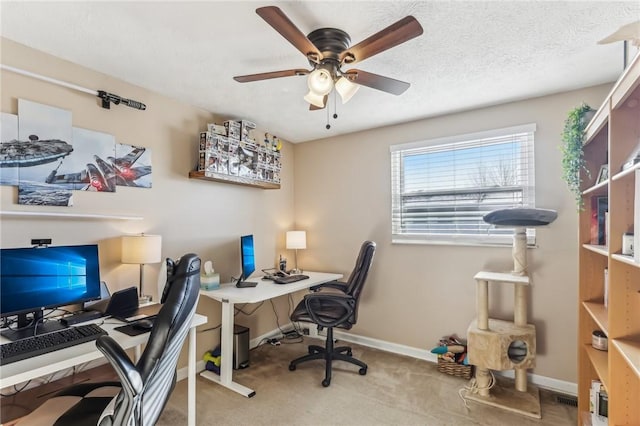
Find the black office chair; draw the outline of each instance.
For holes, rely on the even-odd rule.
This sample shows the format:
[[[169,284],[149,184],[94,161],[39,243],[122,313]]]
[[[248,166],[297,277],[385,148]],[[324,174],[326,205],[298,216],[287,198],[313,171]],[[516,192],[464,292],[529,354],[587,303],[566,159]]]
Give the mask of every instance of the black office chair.
[[[357,320],[359,300],[373,259],[376,246],[375,242],[365,241],[362,245],[354,268],[347,282],[340,282],[336,281],[315,286],[310,289],[316,292],[305,295],[304,299],[299,303],[290,317],[292,321],[298,321],[309,322],[317,324],[319,329],[327,328],[326,344],[324,348],[313,344],[308,347],[309,354],[290,361],[289,370],[294,371],[297,365],[303,362],[319,359],[325,359],[325,378],[322,382],[323,387],[328,387],[331,381],[332,371],[332,361],[339,360],[348,362],[360,366],[359,375],[366,375],[368,367],[365,363],[352,357],[352,349],[348,347],[334,347],[333,330],[334,326],[350,330]],[[335,291],[324,291],[331,288]]]
[[[152,425],[156,423],[175,385],[177,361],[196,309],[200,285],[200,258],[194,254],[186,254],[177,262],[167,259],[167,280],[161,301],[163,305],[156,318],[146,346],[138,362],[134,364],[124,350],[110,336],[102,336],[96,341],[96,345],[109,361],[118,375],[120,382],[93,383],[79,384],[61,391],[33,412],[19,421],[16,425],[52,425],[56,426],[97,425]]]

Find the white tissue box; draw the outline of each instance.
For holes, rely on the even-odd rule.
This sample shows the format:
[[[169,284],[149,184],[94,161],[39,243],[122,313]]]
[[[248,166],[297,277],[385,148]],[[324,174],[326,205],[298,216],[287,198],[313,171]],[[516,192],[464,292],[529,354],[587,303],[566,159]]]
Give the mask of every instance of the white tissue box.
[[[210,275],[201,275],[200,279],[201,283],[201,289],[206,290],[212,290],[220,288],[220,276],[218,273],[214,273]]]

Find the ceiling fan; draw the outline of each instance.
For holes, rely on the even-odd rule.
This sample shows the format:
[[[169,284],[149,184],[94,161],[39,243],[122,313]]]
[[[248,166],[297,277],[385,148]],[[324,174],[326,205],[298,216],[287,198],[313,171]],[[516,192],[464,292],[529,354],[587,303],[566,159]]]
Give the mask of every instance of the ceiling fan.
[[[355,93],[361,85],[396,95],[403,94],[411,84],[399,80],[356,69],[342,70],[342,66],[354,64],[405,42],[422,34],[424,29],[412,15],[402,19],[355,45],[350,47],[351,37],[344,31],[334,28],[321,28],[313,31],[306,36],[298,29],[278,7],[268,6],[256,9],[256,13],[261,17],[302,53],[307,57],[312,69],[292,69],[233,77],[235,80],[242,83],[284,77],[308,75],[309,92],[303,97],[310,105],[310,110],[323,109],[326,105],[329,93],[334,89],[340,94],[343,103],[347,102]]]

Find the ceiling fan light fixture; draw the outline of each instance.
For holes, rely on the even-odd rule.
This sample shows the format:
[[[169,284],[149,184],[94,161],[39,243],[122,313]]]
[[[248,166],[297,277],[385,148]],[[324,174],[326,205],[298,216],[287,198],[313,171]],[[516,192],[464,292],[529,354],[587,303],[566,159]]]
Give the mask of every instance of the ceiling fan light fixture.
[[[359,89],[360,85],[354,83],[350,81],[345,76],[339,78],[335,85],[335,89],[340,95],[342,100],[342,104],[346,104],[353,96]]]
[[[311,90],[304,96],[304,100],[313,105],[319,108],[323,108],[325,107],[324,98],[325,100],[325,95],[320,95],[315,93]]]
[[[308,86],[311,92],[321,97],[330,93],[333,88],[333,78],[331,74],[327,69],[323,68],[318,68],[309,74],[308,79]]]

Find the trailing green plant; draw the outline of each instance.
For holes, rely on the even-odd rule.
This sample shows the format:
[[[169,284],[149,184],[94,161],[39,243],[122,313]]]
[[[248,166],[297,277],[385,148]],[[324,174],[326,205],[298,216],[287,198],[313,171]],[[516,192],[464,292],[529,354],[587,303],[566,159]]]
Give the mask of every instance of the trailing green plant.
[[[582,181],[581,176],[581,171],[584,171],[588,177],[590,173],[586,166],[586,162],[583,149],[585,127],[589,123],[583,118],[588,111],[592,111],[591,107],[584,103],[569,112],[564,124],[562,135],[562,143],[561,150],[563,155],[562,160],[562,178],[567,184],[570,191],[574,194],[576,203],[579,210],[584,209],[581,186]]]

